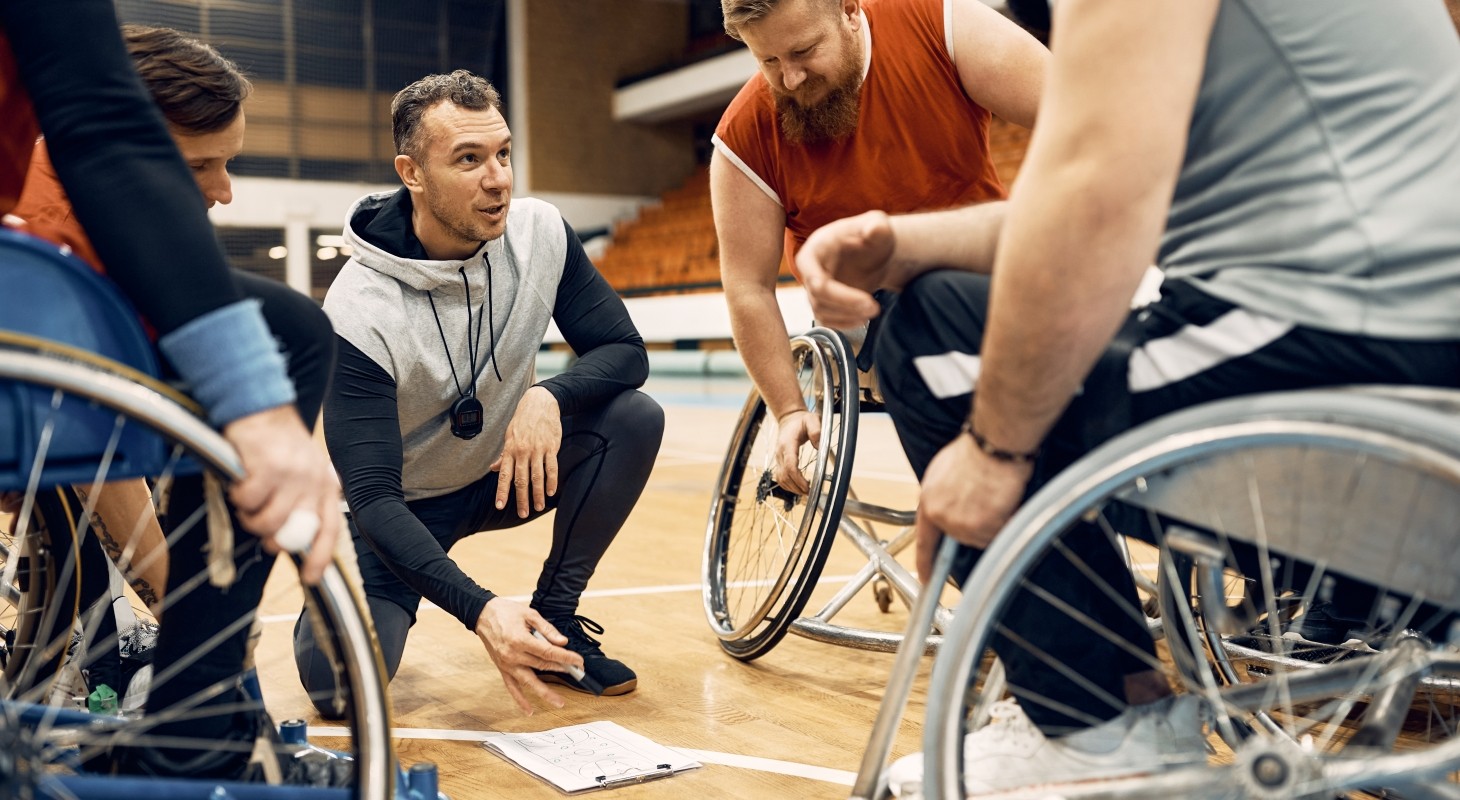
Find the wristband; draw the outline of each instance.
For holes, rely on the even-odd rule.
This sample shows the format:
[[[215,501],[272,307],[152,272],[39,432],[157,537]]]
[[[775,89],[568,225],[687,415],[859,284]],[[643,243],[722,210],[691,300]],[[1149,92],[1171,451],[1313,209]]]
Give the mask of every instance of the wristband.
[[[980,451],[996,460],[1007,463],[1026,464],[1034,464],[1039,454],[1039,449],[1027,452],[1015,452],[1001,449],[991,443],[975,430],[971,419],[965,420],[961,428],[961,432],[967,434],[973,441]]]

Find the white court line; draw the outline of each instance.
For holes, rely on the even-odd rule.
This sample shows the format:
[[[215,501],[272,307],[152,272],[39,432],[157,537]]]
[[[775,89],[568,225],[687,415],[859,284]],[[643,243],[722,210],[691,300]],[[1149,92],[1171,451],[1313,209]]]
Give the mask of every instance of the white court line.
[[[856,776],[854,772],[779,760],[728,753],[681,748],[672,748],[703,763],[709,763],[799,777],[847,786],[852,786]]]
[[[721,765],[804,778],[848,786],[853,785],[855,777],[853,772],[787,761],[730,753],[682,748],[670,748],[703,763]],[[392,737],[404,739],[425,739],[472,742],[481,742],[498,732],[439,729],[392,728]],[[345,727],[309,726],[310,734],[326,737],[347,737],[351,735]]]
[[[641,587],[632,587],[615,589],[587,590],[580,596],[584,598],[634,596],[655,594],[689,592],[698,592],[702,590],[702,583]],[[259,617],[260,624],[272,624],[284,622],[293,622],[299,615],[278,614]],[[846,583],[855,576],[849,575],[837,576],[822,576],[818,581],[818,585],[823,584]],[[762,586],[770,585],[773,581],[737,581],[730,584],[731,588],[739,588],[758,585]],[[439,610],[439,606],[424,600],[419,605],[420,610]],[[531,600],[531,595],[514,595],[506,598],[518,602],[526,602]]]

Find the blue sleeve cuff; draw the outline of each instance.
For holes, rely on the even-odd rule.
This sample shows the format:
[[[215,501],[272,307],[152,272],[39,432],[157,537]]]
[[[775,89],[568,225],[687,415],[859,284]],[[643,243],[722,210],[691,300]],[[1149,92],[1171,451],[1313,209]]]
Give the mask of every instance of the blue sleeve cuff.
[[[288,377],[284,358],[262,315],[261,302],[255,299],[247,299],[217,309],[191,321],[159,339],[159,347],[185,382],[187,391],[205,407],[212,425],[220,427],[247,415],[294,402],[295,389]]]

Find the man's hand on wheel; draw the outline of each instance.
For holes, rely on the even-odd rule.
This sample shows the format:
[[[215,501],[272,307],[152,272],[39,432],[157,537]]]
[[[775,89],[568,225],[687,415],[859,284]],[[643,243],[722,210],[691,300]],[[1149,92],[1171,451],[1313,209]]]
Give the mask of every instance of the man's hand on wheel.
[[[308,584],[317,584],[332,558],[341,520],[339,482],[329,459],[313,439],[292,406],[281,406],[237,419],[223,428],[223,436],[238,451],[246,476],[229,488],[229,496],[238,512],[239,520],[247,530],[263,539],[266,550],[277,552],[280,548],[275,538],[293,513],[300,512],[296,516],[318,515],[318,529],[301,569],[301,577]]]
[[[781,416],[778,420],[778,427],[773,471],[776,482],[785,489],[803,495],[809,493],[809,483],[800,466],[800,455],[802,446],[809,442],[813,448],[820,448],[821,421],[818,415],[802,410],[796,410]]]
[[[1019,506],[1033,469],[1030,465],[996,460],[980,450],[969,436],[960,434],[934,457],[924,473],[915,525],[917,572],[924,583],[930,578],[935,553],[944,534],[964,544],[979,549],[987,548]]]

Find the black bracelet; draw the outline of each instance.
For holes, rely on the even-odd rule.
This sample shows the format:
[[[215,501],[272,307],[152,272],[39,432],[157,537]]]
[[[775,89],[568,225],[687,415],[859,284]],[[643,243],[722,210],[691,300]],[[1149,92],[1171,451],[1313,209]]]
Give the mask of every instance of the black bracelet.
[[[964,421],[960,431],[969,436],[981,452],[999,461],[1008,463],[1027,464],[1034,464],[1039,454],[1039,449],[1028,452],[1014,452],[1001,449],[991,443],[975,430],[971,418]]]

